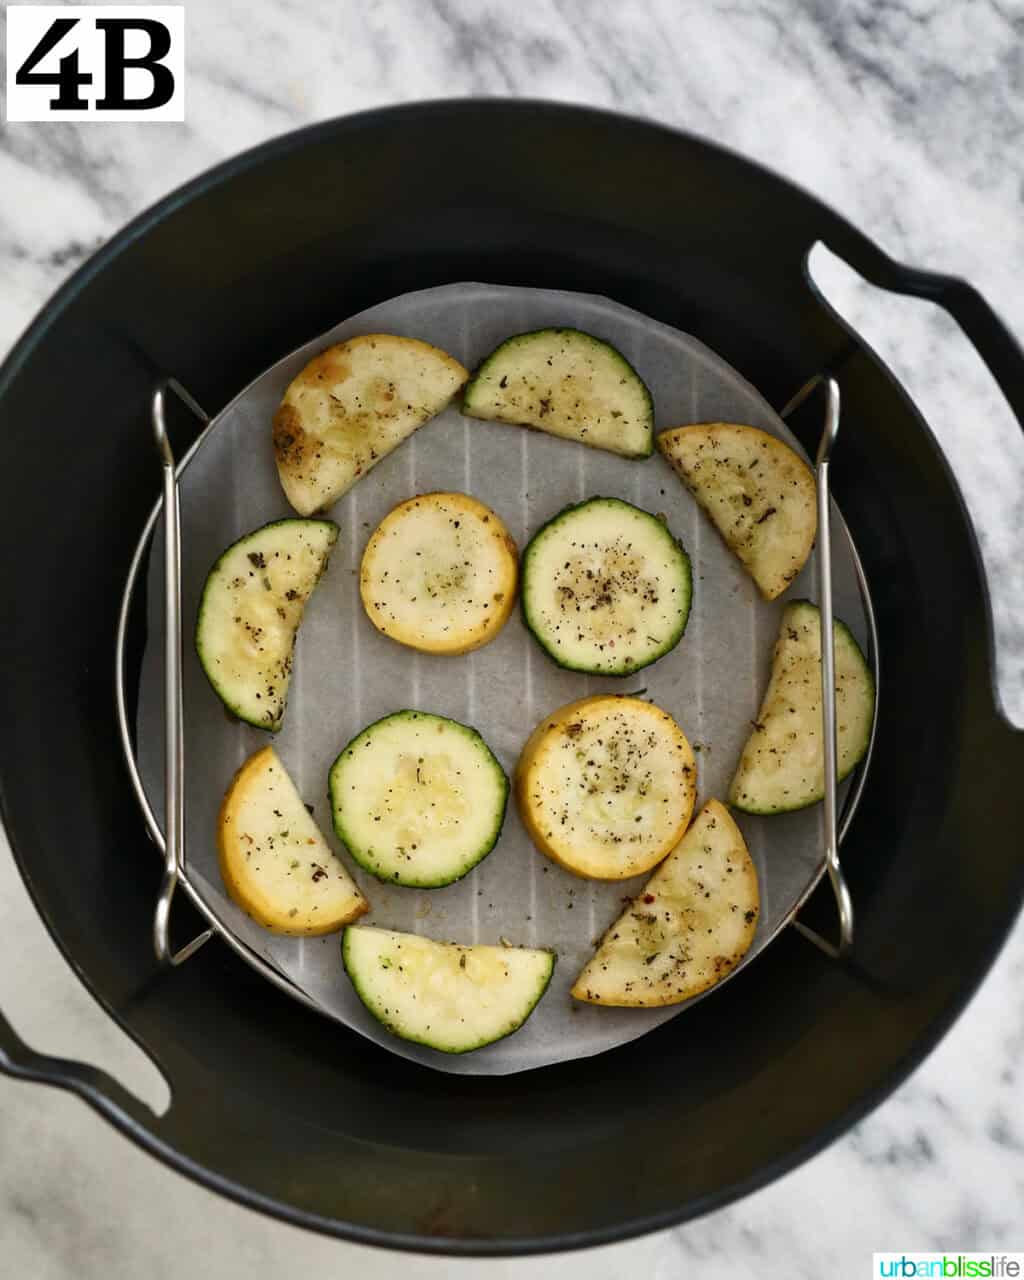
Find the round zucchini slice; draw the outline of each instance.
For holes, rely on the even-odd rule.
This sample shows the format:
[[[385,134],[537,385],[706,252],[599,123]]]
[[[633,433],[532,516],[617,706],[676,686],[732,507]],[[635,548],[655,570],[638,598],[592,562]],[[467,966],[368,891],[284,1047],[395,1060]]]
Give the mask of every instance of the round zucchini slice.
[[[524,551],[522,574],[522,606],[525,623],[543,649],[562,667],[591,674],[627,676],[659,659],[678,644],[684,633],[693,596],[690,557],[661,520],[617,498],[595,497],[558,514],[538,531]]]
[[[631,697],[598,695],[567,705],[542,721],[525,745],[516,772],[516,795],[523,822],[538,849],[573,873],[591,879],[618,880],[641,874],[660,862],[680,840],[691,817],[696,794],[696,765],[689,742],[671,715],[651,703]]]
[[[235,776],[225,796],[218,821],[219,868],[231,898],[258,923],[275,933],[307,936],[331,933],[365,913],[370,907],[337,855],[332,851],[273,748],[268,746],[249,758]]]
[[[229,711],[246,723],[275,732],[281,727],[291,673],[295,640],[306,604],[325,569],[338,535],[338,525],[326,520],[284,519],[266,525],[238,540],[223,553],[208,575],[199,605],[195,643],[201,665],[212,686]]]
[[[402,644],[428,653],[461,654],[485,645],[497,635],[512,611],[518,579],[518,548],[504,524],[493,511],[467,494],[438,492],[411,498],[394,507],[372,534],[363,556],[360,577],[361,598],[369,619],[379,631]]]
[[[506,775],[480,735],[472,728],[438,715],[403,709],[368,726],[341,751],[330,772],[329,785],[335,831],[358,864],[381,880],[410,887],[437,888],[459,880],[489,853],[497,841],[505,815],[509,786]]]
[[[411,934],[369,927],[352,927],[345,931],[342,943],[343,964],[357,994],[370,1013],[394,1035],[453,1055],[477,1049],[513,1033],[523,1025],[548,987],[556,959],[550,951],[501,946],[442,943]]]

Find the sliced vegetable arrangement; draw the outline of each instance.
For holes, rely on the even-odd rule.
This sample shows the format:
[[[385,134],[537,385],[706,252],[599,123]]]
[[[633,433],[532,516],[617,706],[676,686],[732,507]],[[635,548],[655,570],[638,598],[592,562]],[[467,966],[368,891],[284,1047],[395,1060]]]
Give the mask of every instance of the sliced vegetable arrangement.
[[[303,516],[329,507],[366,473],[421,426],[447,406],[469,376],[461,364],[445,352],[420,340],[385,334],[369,334],[331,346],[308,363],[288,387],[273,420],[273,446],[281,484],[290,503]]]
[[[463,877],[492,850],[501,832],[510,784],[495,757],[477,731],[448,718],[408,709],[394,713],[368,726],[341,751],[330,772],[329,785],[335,831],[356,861],[371,874],[390,883],[421,888],[439,888]]]
[[[650,875],[602,937],[570,990],[574,1000],[599,1007],[654,1008],[689,1001],[735,972],[754,941],[761,909],[758,875],[741,831],[725,805],[711,798],[695,816],[697,773],[694,751],[673,714],[643,697],[600,692],[563,705],[536,725],[521,750],[513,781],[519,816],[536,849],[576,877],[609,882]],[[489,644],[509,621],[518,591],[524,627],[556,665],[505,670],[499,650],[473,663],[466,687],[473,708],[480,671],[530,706],[573,681],[564,672],[611,678],[633,674],[671,653],[685,634],[693,600],[693,568],[667,520],[615,496],[594,496],[565,508],[532,533],[522,555],[501,516],[470,494],[439,490],[399,501],[369,534],[357,573],[361,603],[377,633],[423,654],[460,656]],[[273,452],[285,496],[304,518],[332,504],[461,391],[465,417],[522,425],[635,460],[652,454],[655,412],[647,385],[618,349],[578,328],[547,328],[514,335],[493,350],[472,375],[446,351],[415,339],[372,333],[332,345],[310,361],[288,386],[273,421]],[[217,825],[218,863],[228,894],[253,920],[273,933],[307,937],[343,929],[342,964],[361,1003],[388,1032],[446,1054],[468,1053],[509,1035],[526,1022],[551,981],[556,955],[546,949],[439,942],[413,933],[354,924],[371,906],[316,822],[276,752],[268,745],[247,758],[226,790]],[[337,755],[327,777],[334,834],[361,869],[390,887],[377,907],[390,911],[406,889],[437,890],[464,878],[496,847],[505,820],[510,781],[478,730],[439,714],[406,708],[368,724]],[[340,532],[330,519],[289,518],[258,528],[227,548],[208,575],[198,610],[195,648],[212,687],[234,717],[271,733],[282,727],[298,629]],[[796,452],[768,432],[736,423],[708,422],[660,432],[657,447],[768,602],[784,594],[807,562],[817,533],[815,476]],[[731,782],[728,804],[751,814],[781,813],[814,804],[824,793],[819,612],[799,600],[784,609],[765,695]],[[847,626],[835,621],[839,778],[847,776],[868,750],[876,692],[870,667]],[[450,664],[409,655],[413,703],[427,680],[438,706],[451,696]],[[484,428],[450,419],[423,470],[436,477],[449,451]],[[368,503],[349,507],[350,528],[367,530],[380,512],[381,486],[371,484]],[[546,503],[552,480],[526,465],[520,467],[527,497]],[[482,873],[474,897],[516,896],[505,881]],[[580,483],[622,467],[581,453]],[[677,701],[693,696],[699,725],[707,686],[698,678]],[[381,643],[356,627],[338,645]],[[415,919],[425,919],[438,899],[428,894],[415,902]],[[755,597],[729,574],[727,588],[747,602]],[[535,878],[559,892],[567,877]],[[353,707],[378,698],[352,689]]]
[[[501,946],[442,943],[414,934],[359,926],[346,929],[341,946],[344,966],[358,996],[371,1014],[395,1035],[447,1053],[462,1053],[483,1047],[514,1032],[523,1025],[547,989],[556,962],[553,953],[543,950]]]
[[[768,601],[783,593],[800,572],[812,549],[816,532],[816,489],[813,474],[796,453],[776,437],[753,427],[724,423],[714,423],[676,428],[658,435],[657,443],[661,451],[714,524],[725,541],[751,575]]]
[[[522,820],[537,848],[577,876],[609,880],[625,879],[651,869],[675,846],[689,823],[696,795],[696,769],[692,749],[681,729],[667,712],[642,699],[600,694],[568,705],[543,720],[524,746],[516,772],[516,793]]]
[[[753,813],[777,813],[800,809],[821,800],[824,794],[824,758],[822,720],[820,617],[818,607],[806,601],[796,601],[785,610],[774,652],[769,682],[755,723],[745,746],[730,788],[729,801],[734,807]],[[834,620],[834,639],[836,678],[837,758],[839,780],[846,777],[864,756],[868,748],[874,716],[875,690],[872,672],[853,635],[843,622]]]
[[[296,637],[307,602],[324,571],[338,535],[338,526],[327,520],[286,519],[271,523],[241,538],[224,552],[208,575],[200,601],[195,641],[199,660],[213,688],[230,712],[245,722],[274,732],[280,728],[284,714]]]
[[[233,900],[256,921],[277,934],[317,935],[333,932],[368,911],[369,904],[326,841],[273,748],[268,746],[252,755],[239,770],[225,795],[218,822],[219,864],[224,882]]]
[[[522,602],[524,621],[541,646],[560,666],[590,674],[629,675],[665,655],[681,640],[688,620],[692,594],[692,576],[689,557],[662,520],[617,498],[595,497],[558,514],[538,531],[523,553]]]
[[[360,574],[360,596],[369,619],[379,631],[400,643],[430,653],[459,654],[481,647],[497,635],[512,611],[518,580],[518,549],[504,524],[492,510],[468,495],[459,493],[429,493],[409,499],[395,507],[374,531],[363,555]]]
[[[726,808],[716,800],[707,801],[678,845],[659,866],[638,895],[607,931],[594,956],[582,970],[571,991],[576,999],[590,1003],[626,1007],[653,1007],[683,1002],[717,984],[734,969],[752,944],[759,912],[759,892],[756,872],[742,834]]]
[[[551,328],[520,334],[506,340],[484,360],[466,387],[463,411],[471,417],[523,425],[631,458],[646,458],[653,451],[653,405],[647,386],[622,354],[608,343],[574,328]]]

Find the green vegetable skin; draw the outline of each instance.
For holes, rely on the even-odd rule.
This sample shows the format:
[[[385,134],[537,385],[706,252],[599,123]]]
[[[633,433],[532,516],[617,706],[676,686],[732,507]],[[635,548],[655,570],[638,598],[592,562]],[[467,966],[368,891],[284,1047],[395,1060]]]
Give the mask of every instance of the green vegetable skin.
[[[329,786],[335,832],[361,867],[385,882],[424,889],[442,887],[464,877],[495,847],[503,824],[509,791],[507,776],[477,730],[445,717],[404,709],[370,724],[343,749],[330,769]]]
[[[648,388],[621,352],[590,334],[571,328],[534,330],[508,339],[484,360],[464,391],[463,412],[472,417],[523,425],[635,459],[647,458],[653,451],[653,404]]]
[[[692,574],[689,556],[662,520],[617,498],[596,497],[561,511],[537,532],[524,551],[521,572],[521,606],[525,624],[552,660],[566,669],[598,675],[628,676],[659,659],[678,644],[686,629],[692,598]]]
[[[510,947],[446,944],[409,934],[369,927],[348,927],[342,938],[342,962],[359,998],[374,1018],[395,1036],[451,1054],[467,1053],[510,1035],[524,1024],[549,986],[556,957],[549,951]]]
[[[807,601],[795,601],[785,610],[775,648],[768,686],[730,787],[729,802],[734,808],[753,814],[784,813],[808,807],[824,798],[824,767],[822,733],[820,642],[820,616],[817,606]],[[839,781],[848,776],[867,752],[874,718],[875,684],[869,665],[848,627],[837,618],[834,622],[838,765]]]
[[[195,640],[198,658],[211,685],[229,711],[243,721],[274,733],[282,726],[295,642],[306,604],[323,573],[338,536],[338,526],[332,521],[294,518],[270,523],[240,538],[222,553],[208,575],[199,604]]]

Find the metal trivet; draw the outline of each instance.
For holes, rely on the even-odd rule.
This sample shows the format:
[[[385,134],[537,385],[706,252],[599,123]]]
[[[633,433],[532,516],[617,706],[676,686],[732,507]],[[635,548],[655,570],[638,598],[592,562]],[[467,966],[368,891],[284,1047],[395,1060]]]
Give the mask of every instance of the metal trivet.
[[[163,474],[163,496],[151,515],[131,565],[117,632],[117,713],[126,759],[151,839],[164,853],[164,870],[153,922],[153,949],[160,966],[180,966],[217,933],[275,983],[309,1004],[313,1003],[291,980],[240,940],[210,912],[188,879],[185,864],[184,736],[182,682],[180,475],[210,425],[210,418],[177,379],[169,378],[156,387],[151,400],[151,422]],[[843,959],[853,946],[854,907],[839,859],[839,848],[863,788],[874,740],[874,722],[868,749],[847,802],[842,823],[838,821],[834,629],[832,582],[829,465],[840,421],[840,392],[835,378],[820,374],[807,381],[779,413],[785,420],[820,386],[825,390],[825,419],[815,461],[817,497],[817,581],[821,636],[821,673],[823,701],[825,863],[839,916],[838,944],[830,941],[800,921],[796,915],[818,881],[810,886],[794,911],[790,921],[800,933],[832,959]],[[164,575],[165,836],[146,798],[132,744],[125,692],[125,643],[132,588],[161,511],[164,531]],[[167,433],[165,409],[167,393],[173,393],[203,425],[204,431],[177,466]],[[179,883],[212,925],[175,952],[169,938],[171,909]],[[877,665],[876,625],[860,562],[851,544],[868,622],[871,666]]]

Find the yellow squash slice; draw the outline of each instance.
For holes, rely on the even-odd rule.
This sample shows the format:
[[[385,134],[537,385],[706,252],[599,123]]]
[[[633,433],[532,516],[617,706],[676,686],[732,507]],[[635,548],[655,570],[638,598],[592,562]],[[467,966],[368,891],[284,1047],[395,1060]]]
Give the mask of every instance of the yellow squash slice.
[[[308,363],[288,387],[273,422],[273,444],[280,480],[290,504],[305,516],[329,507],[369,470],[422,425],[446,407],[468,378],[468,371],[449,354],[420,340],[381,334],[360,336],[330,347]]]
[[[359,590],[368,616],[378,630],[400,643],[428,653],[461,654],[483,646],[497,635],[512,611],[518,580],[518,547],[499,517],[485,505],[463,493],[430,493],[403,501],[387,515],[370,538],[362,559]]]
[[[310,936],[333,932],[364,914],[370,907],[337,855],[330,848],[272,747],[266,747],[250,757],[236,774],[223,801],[218,826],[219,864],[224,883],[232,899],[259,924],[276,933]]]
[[[753,427],[724,423],[713,423],[675,428],[657,436],[658,447],[752,577],[766,599],[771,600],[783,593],[801,570],[811,551],[816,533],[816,485],[811,471],[792,449],[772,435]]]
[[[696,767],[689,741],[669,714],[651,703],[632,697],[598,695],[567,705],[542,721],[525,745],[518,764],[515,787],[522,819],[537,848],[574,874],[593,879],[620,880],[648,871],[675,846],[688,825],[696,794]]]
[[[739,828],[721,802],[711,799],[702,809],[679,844],[660,865],[639,894],[606,933],[596,953],[581,972],[570,994],[587,1003],[626,1007],[658,1007],[683,1002],[717,984],[734,969],[752,944],[759,910],[759,893],[756,871]]]

